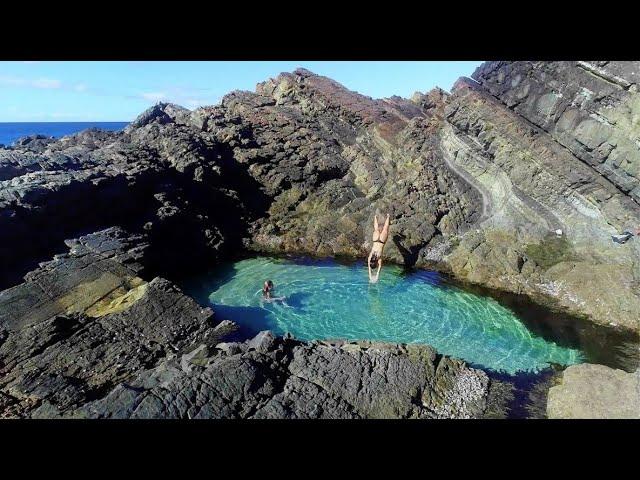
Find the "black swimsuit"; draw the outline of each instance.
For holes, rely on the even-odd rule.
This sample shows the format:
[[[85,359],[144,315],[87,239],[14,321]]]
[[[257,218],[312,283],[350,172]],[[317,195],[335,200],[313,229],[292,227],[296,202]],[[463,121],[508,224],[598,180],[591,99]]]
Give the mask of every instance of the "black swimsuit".
[[[385,242],[383,242],[379,240],[375,240],[372,242],[376,243],[374,242],[378,242],[384,245]]]

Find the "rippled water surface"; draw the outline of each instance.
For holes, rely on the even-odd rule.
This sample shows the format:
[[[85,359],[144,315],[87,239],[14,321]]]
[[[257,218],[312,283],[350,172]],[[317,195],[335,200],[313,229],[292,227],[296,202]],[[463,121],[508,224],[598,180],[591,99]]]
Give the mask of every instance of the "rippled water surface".
[[[365,339],[407,343],[424,343],[432,345],[441,353],[464,359],[474,365],[505,373],[537,372],[553,364],[568,365],[584,361],[580,350],[558,345],[532,333],[515,313],[492,298],[471,293],[449,283],[437,273],[426,271],[405,272],[400,267],[385,265],[378,284],[369,284],[365,264],[344,265],[331,261],[293,260],[257,257],[221,267],[200,286],[219,319],[231,319],[250,331],[269,329],[278,334],[289,332],[299,339]],[[275,295],[285,297],[284,301],[264,302],[260,288],[266,279],[271,279],[276,286]]]

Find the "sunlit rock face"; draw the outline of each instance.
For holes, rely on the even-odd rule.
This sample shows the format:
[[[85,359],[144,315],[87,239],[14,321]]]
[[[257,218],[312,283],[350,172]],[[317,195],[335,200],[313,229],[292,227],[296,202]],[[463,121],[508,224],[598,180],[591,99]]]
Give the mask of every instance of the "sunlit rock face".
[[[584,314],[601,323],[612,323],[638,329],[638,312],[640,298],[638,290],[640,243],[631,241],[623,245],[612,242],[611,235],[627,230],[633,231],[638,224],[639,206],[631,197],[541,129],[511,110],[471,80],[463,80],[457,84],[447,111],[448,123],[443,130],[443,143],[449,147],[447,156],[453,167],[464,172],[483,194],[485,217],[474,230],[462,236],[458,247],[446,258],[454,272],[472,281],[537,296],[546,295],[570,311]]]
[[[252,237],[254,249],[312,253],[316,255],[342,255],[361,256],[370,248],[373,214],[390,213],[394,223],[393,234],[385,253],[394,261],[413,264],[426,262],[447,235],[454,235],[468,227],[479,217],[480,197],[472,187],[447,167],[440,153],[439,130],[443,120],[445,94],[439,90],[417,97],[416,103],[396,97],[384,100],[374,100],[350,91],[329,79],[300,70],[286,74],[259,85],[256,94],[245,93],[228,95],[217,110],[218,126],[209,122],[209,129],[221,140],[229,143],[238,162],[246,164],[249,172],[273,199],[266,216],[255,226]]]
[[[541,128],[578,158],[592,167],[608,179],[622,191],[629,194],[636,202],[640,200],[640,133],[639,126],[640,98],[638,94],[638,83],[640,76],[637,62],[611,61],[571,62],[487,62],[472,75],[491,94],[520,115]]]
[[[571,366],[564,371],[558,385],[554,386],[549,390],[547,408],[547,414],[549,418],[570,419],[640,419],[640,369],[633,372],[626,372],[622,370],[614,369],[602,365],[586,364]]]
[[[404,418],[436,419],[441,418],[481,418],[486,408],[488,389],[488,378],[484,372],[467,367],[463,362],[440,356],[430,346],[363,342],[342,343],[318,342],[307,344],[287,338],[275,338],[267,330],[244,342],[226,342],[180,366],[174,361],[168,361],[153,369],[143,371],[128,384],[120,384],[103,398],[68,413],[69,418],[168,418],[317,419]]]

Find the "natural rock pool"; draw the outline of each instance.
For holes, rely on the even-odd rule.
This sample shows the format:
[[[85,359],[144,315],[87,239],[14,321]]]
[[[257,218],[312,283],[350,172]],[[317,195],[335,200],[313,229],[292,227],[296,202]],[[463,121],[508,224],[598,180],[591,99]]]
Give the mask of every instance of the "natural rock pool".
[[[229,319],[238,323],[246,334],[268,329],[279,335],[289,332],[301,340],[328,339],[371,340],[405,343],[427,343],[443,354],[463,359],[473,366],[504,374],[537,373],[553,365],[563,366],[583,362],[600,353],[598,348],[585,341],[585,335],[568,335],[566,321],[545,329],[545,322],[551,321],[542,309],[538,316],[534,307],[520,305],[520,314],[493,298],[461,288],[437,272],[419,270],[407,271],[398,266],[385,265],[378,284],[369,284],[366,268],[363,262],[344,264],[331,260],[292,259],[256,257],[224,265],[202,278],[192,280],[187,288],[199,301],[212,305],[218,319]],[[284,302],[265,302],[262,297],[262,283],[268,279],[275,283],[275,297],[285,296]]]

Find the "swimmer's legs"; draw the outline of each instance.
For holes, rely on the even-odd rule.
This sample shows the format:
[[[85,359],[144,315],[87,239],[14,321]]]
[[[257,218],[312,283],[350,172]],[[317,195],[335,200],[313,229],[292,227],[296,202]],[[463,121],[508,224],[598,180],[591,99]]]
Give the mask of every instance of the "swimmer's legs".
[[[374,224],[373,237],[373,241],[374,241],[378,240],[380,233],[379,226],[377,218],[377,214],[375,215],[374,216]]]
[[[390,221],[390,217],[388,213],[381,233],[380,235],[380,239],[381,241],[386,243],[388,237],[389,231]]]

